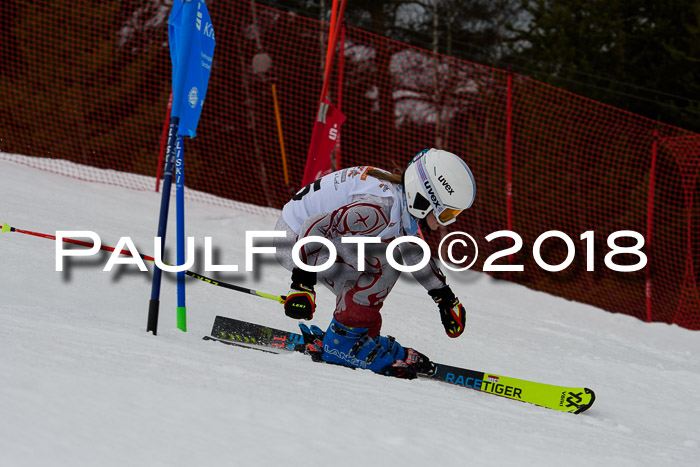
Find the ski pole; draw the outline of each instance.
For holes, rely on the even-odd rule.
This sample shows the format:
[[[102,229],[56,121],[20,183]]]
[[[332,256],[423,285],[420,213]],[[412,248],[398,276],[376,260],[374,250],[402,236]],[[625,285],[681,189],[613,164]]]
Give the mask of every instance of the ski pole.
[[[280,296],[267,293],[216,280],[202,275],[192,271],[186,270],[184,274],[207,283],[231,290],[245,293],[276,301],[283,304],[287,296]],[[52,240],[56,240],[56,237],[52,235],[25,230],[12,227],[6,223],[2,223],[1,233],[10,232],[15,232],[35,236]],[[62,242],[88,247],[94,247],[93,243],[63,237]],[[103,244],[99,249],[107,251],[114,252],[115,248]],[[138,254],[141,258],[148,261],[155,262],[155,258],[142,254]],[[131,252],[127,250],[122,250],[118,253],[126,255],[133,256]],[[170,266],[168,263],[162,263]]]

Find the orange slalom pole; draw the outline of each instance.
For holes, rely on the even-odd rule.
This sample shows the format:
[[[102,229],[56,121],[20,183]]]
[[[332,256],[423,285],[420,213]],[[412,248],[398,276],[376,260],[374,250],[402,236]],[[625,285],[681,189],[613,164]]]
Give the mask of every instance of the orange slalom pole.
[[[280,144],[281,155],[285,184],[289,186],[289,178],[288,169],[284,144],[282,126],[275,84],[273,82],[271,86],[277,126],[279,142]]]

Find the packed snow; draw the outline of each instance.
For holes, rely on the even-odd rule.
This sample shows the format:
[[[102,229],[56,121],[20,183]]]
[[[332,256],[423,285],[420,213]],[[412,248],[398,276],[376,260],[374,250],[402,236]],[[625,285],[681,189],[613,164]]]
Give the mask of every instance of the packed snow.
[[[449,273],[449,282],[468,309],[468,332],[454,341],[444,334],[435,305],[409,274],[402,277],[385,304],[383,332],[441,362],[549,384],[590,387],[598,396],[593,407],[581,415],[568,414],[428,380],[405,381],[318,363],[300,354],[271,355],[202,340],[219,314],[296,332],[296,321],[286,318],[279,303],[187,278],[188,331],[176,330],[176,290],[174,277],[168,273],[163,282],[158,336],[145,332],[153,264],[143,273],[134,265],[120,265],[104,273],[109,254],[65,259],[65,271],[56,272],[56,242],[15,232],[0,233],[0,282],[3,291],[0,318],[0,466],[194,466],[198,465],[437,466],[688,466],[700,463],[700,334],[679,327],[641,321],[541,293],[476,272]],[[98,233],[103,244],[114,246],[123,235],[131,237],[141,253],[152,255],[161,195],[65,177],[26,166],[28,159],[5,154],[0,157],[0,220],[17,228],[54,235],[59,230],[86,230]],[[212,236],[217,264],[244,264],[244,231],[273,229],[279,212],[230,202],[228,207],[187,201],[187,235],[195,237],[199,251],[194,270],[203,272],[203,240]],[[210,273],[220,279],[274,294],[286,294],[290,275],[270,256],[258,262],[254,273]],[[331,319],[334,299],[326,289],[320,288],[315,323],[324,329]],[[174,251],[174,198],[168,232],[168,256]]]

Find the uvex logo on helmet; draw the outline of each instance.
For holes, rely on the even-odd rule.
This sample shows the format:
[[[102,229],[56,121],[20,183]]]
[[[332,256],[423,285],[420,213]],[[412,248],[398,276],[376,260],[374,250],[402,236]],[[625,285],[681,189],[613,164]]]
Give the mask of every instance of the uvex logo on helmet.
[[[438,180],[442,183],[443,187],[447,190],[448,194],[452,195],[454,192],[454,191],[443,175],[438,176]]]
[[[427,193],[430,197],[435,208],[438,208],[442,205],[434,192],[430,183],[428,180],[425,180],[424,185],[427,189]]]

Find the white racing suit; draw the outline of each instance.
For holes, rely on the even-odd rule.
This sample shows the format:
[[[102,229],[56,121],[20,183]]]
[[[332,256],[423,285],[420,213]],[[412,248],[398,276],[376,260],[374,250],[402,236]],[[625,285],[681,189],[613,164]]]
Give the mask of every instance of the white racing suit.
[[[345,169],[327,175],[304,188],[285,206],[275,230],[288,232],[285,238],[275,238],[276,258],[281,265],[291,271],[295,266],[292,257],[292,248],[297,240],[309,236],[320,236],[330,240],[337,249],[337,259],[330,268],[318,273],[317,280],[331,290],[337,297],[334,319],[345,326],[369,328],[368,335],[373,337],[379,334],[382,321],[380,311],[384,301],[401,274],[387,262],[386,253],[389,242],[397,237],[407,235],[420,235],[416,222],[408,212],[402,187],[372,177],[367,174],[371,167],[364,166]],[[432,258],[426,266],[412,274],[428,291],[445,286],[444,276]],[[423,249],[415,243],[404,242],[394,250],[394,259],[407,265],[417,265],[423,258]],[[324,264],[329,256],[328,249],[318,243],[308,243],[300,249],[301,260],[308,265]],[[340,238],[349,236],[362,237],[379,237],[382,243],[366,244],[364,257],[365,271],[358,271],[358,246],[353,243],[342,243]]]

